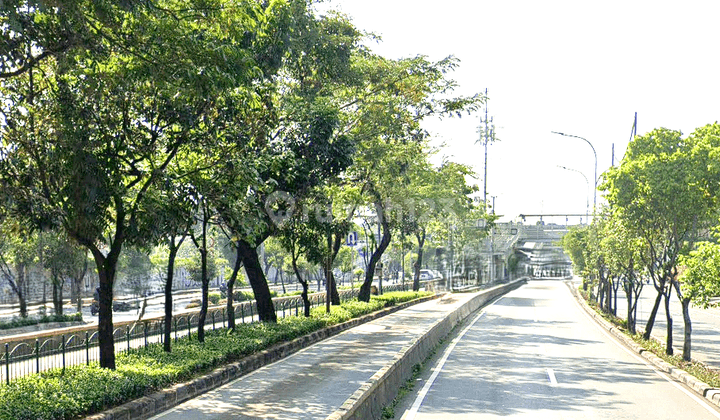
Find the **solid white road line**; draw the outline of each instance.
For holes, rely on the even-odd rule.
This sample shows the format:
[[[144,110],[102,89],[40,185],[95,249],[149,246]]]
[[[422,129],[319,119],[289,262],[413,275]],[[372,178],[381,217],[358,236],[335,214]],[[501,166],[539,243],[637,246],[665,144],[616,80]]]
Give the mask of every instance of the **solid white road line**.
[[[449,356],[452,352],[458,342],[462,339],[469,329],[473,327],[476,322],[484,315],[487,309],[503,298],[502,297],[490,303],[481,313],[479,313],[472,321],[451,343],[446,350],[439,362],[433,370],[432,374],[422,389],[411,407],[403,417],[403,419],[410,420],[414,420],[421,405],[437,377],[442,370]]]
[[[717,418],[720,419],[720,413],[699,397],[679,384],[679,383],[662,372],[649,362],[621,343],[593,319],[591,315],[587,313],[569,289],[566,288],[572,299],[578,307],[578,308],[603,335],[632,357],[645,365],[654,371],[659,376],[681,391],[700,405]]]

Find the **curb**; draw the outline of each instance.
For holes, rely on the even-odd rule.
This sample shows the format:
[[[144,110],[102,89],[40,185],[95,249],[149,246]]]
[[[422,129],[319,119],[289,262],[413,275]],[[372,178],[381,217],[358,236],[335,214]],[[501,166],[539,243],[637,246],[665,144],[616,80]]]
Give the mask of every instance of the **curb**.
[[[332,326],[324,328],[288,342],[278,344],[260,352],[247,356],[236,362],[215,369],[210,373],[184,383],[177,384],[144,397],[129,402],[111,409],[85,417],[86,420],[142,420],[147,419],[195,397],[219,387],[256,370],[264,366],[275,362],[309,346],[354,327],[390,314],[414,305],[438,298],[443,295],[435,294],[387,308]]]
[[[399,351],[392,361],[379,370],[348,399],[343,403],[341,407],[325,419],[328,420],[362,420],[382,418],[382,409],[394,399],[399,389],[411,375],[415,365],[425,360],[442,338],[446,337],[456,325],[490,301],[496,297],[504,294],[526,283],[525,279],[494,287],[482,292],[431,325],[426,332]]]
[[[650,363],[656,368],[672,377],[674,379],[685,384],[697,394],[718,407],[720,407],[720,389],[714,388],[681,369],[671,365],[650,351],[639,345],[616,327],[605,319],[589,306],[579,293],[577,289],[569,282],[565,282],[573,296],[580,305],[593,319],[598,324],[626,346]]]

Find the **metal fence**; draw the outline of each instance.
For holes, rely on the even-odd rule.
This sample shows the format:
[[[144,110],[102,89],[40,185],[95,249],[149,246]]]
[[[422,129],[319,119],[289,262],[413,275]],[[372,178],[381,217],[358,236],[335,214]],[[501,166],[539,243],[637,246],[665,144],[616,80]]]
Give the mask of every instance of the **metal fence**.
[[[95,327],[69,333],[1,343],[3,353],[0,363],[0,382],[9,383],[14,379],[48,370],[93,363],[99,360],[98,333]],[[136,322],[126,322],[118,324],[114,331],[115,351],[118,354],[157,343],[164,343],[164,318],[153,318]],[[172,319],[171,338],[175,341],[182,337],[191,336],[199,323],[199,311],[175,315]],[[274,308],[278,317],[297,316],[303,312],[303,305],[301,295],[273,299]],[[240,302],[233,307],[236,323],[250,323],[259,321],[256,301]],[[226,307],[214,307],[208,309],[204,326],[209,329],[226,328],[228,316]],[[321,306],[325,305],[326,294],[316,293],[309,296],[311,307]],[[383,292],[407,290],[412,284],[396,284],[383,286]],[[358,290],[339,290],[341,301],[351,300],[357,296]]]

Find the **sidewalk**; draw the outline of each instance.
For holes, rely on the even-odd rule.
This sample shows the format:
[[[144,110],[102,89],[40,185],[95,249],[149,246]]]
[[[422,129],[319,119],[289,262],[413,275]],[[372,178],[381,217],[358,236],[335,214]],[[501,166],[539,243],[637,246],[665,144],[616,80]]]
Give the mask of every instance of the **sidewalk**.
[[[178,406],[153,418],[158,420],[227,419],[319,419],[326,418],[342,405],[356,390],[379,370],[392,361],[395,355],[411,341],[421,335],[433,324],[473,297],[474,294],[450,295],[413,306],[351,329],[298,352],[282,360],[259,369],[228,384]]]

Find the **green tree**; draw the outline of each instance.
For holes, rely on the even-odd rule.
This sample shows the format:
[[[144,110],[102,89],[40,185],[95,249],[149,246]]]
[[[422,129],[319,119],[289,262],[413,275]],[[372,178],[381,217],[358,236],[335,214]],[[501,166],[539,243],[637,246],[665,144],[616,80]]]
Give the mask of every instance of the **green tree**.
[[[681,256],[680,261],[680,265],[685,267],[680,276],[683,294],[684,297],[690,299],[701,307],[706,308],[710,306],[710,298],[720,295],[720,245],[716,243],[704,241],[697,244],[697,248],[692,251],[687,255]]]
[[[130,291],[136,296],[142,296],[147,292],[150,278],[152,274],[152,264],[146,250],[129,247],[126,248],[119,258],[117,269],[118,277],[121,281],[120,286],[124,286],[124,288]]]
[[[150,256],[150,261],[158,272],[158,276],[164,284],[164,302],[163,343],[164,351],[171,352],[172,340],[171,341],[173,309],[173,285],[176,262],[178,254],[194,223],[194,214],[196,207],[194,199],[196,195],[194,188],[190,184],[178,185],[173,185],[170,179],[162,184],[172,188],[163,188],[155,189],[145,204],[145,212],[139,222],[154,226],[154,229],[145,226],[139,229],[144,232],[156,232],[154,238],[148,238],[148,242],[157,244]]]
[[[125,243],[141,245],[147,236],[138,230],[141,206],[152,189],[156,188],[181,148],[190,146],[204,135],[225,94],[247,91],[263,72],[272,70],[267,61],[257,62],[257,57],[275,57],[278,46],[277,15],[284,15],[283,2],[264,4],[241,0],[210,5],[203,1],[189,3],[167,0],[131,10],[112,8],[112,29],[97,23],[97,48],[86,49],[83,44],[52,55],[53,60],[44,60],[39,67],[25,65],[38,60],[17,61],[20,72],[11,69],[2,90],[2,104],[5,124],[1,126],[2,150],[7,151],[0,159],[0,180],[4,194],[10,197],[14,216],[35,227],[62,226],[69,236],[88,248],[95,260],[100,280],[99,324],[100,366],[114,369],[115,363],[112,318],[112,293],[118,258]],[[13,1],[16,11],[23,7]]]
[[[334,260],[334,268],[338,268],[342,273],[344,278],[348,273],[352,273],[355,266],[354,263],[355,252],[351,247],[347,246],[341,246]]]
[[[10,220],[6,219],[0,226],[0,272],[10,287],[13,292],[18,297],[20,316],[25,319],[28,315],[27,304],[27,292],[29,284],[29,272],[31,267],[38,262],[37,232],[31,232]]]
[[[656,129],[632,141],[621,165],[608,171],[604,189],[608,191],[608,201],[618,216],[626,220],[634,235],[643,239],[645,251],[641,255],[658,292],[658,296],[646,328],[645,336],[649,337],[661,295],[664,299],[668,329],[666,347],[667,354],[672,354],[672,320],[669,310],[670,296],[674,288],[683,306],[683,318],[685,326],[683,358],[690,361],[691,341],[691,325],[689,311],[689,299],[683,296],[678,277],[678,257],[691,248],[698,235],[698,229],[704,226],[715,208],[717,193],[717,164],[713,161],[711,153],[716,153],[719,126],[714,124],[698,130],[684,140],[680,132],[666,129]]]
[[[209,242],[212,215],[208,200],[204,197],[198,197],[200,203],[196,229],[190,231],[190,237],[200,255],[199,267],[191,272],[193,279],[201,284],[201,306],[198,321],[198,342],[204,342],[205,331],[204,328],[209,302],[209,285],[210,281],[215,275],[216,271],[216,267]]]
[[[572,226],[565,235],[564,234],[561,240],[561,244],[565,252],[570,258],[573,265],[573,269],[575,273],[583,273],[586,271],[585,250],[588,246],[587,241],[588,228],[587,224],[582,226]],[[586,276],[583,276],[583,289],[587,290]]]
[[[307,265],[307,259],[303,256],[306,254],[315,257],[321,252],[317,244],[319,239],[304,218],[302,212],[296,212],[293,216],[285,221],[281,226],[282,235],[279,238],[284,249],[290,254],[289,263],[292,271],[295,275],[297,280],[302,286],[301,296],[304,308],[304,317],[310,317],[309,285],[307,279],[303,274],[301,267]]]
[[[82,249],[73,241],[61,232],[50,231],[39,233],[39,249],[43,266],[50,271],[51,282],[53,287],[53,304],[56,315],[63,315],[63,288],[67,279],[71,280],[71,290],[79,313],[82,307],[81,297],[79,291],[88,267],[87,251]]]
[[[409,181],[407,174],[411,161],[424,154],[423,146],[427,135],[420,126],[420,121],[431,116],[454,115],[475,109],[481,101],[479,97],[462,97],[446,99],[454,87],[454,82],[446,77],[447,72],[455,68],[457,61],[451,58],[432,63],[423,57],[397,60],[388,60],[367,54],[358,58],[355,65],[359,76],[367,81],[365,93],[350,100],[346,109],[347,119],[343,125],[358,147],[353,164],[346,175],[360,186],[364,202],[374,209],[381,232],[377,242],[377,247],[370,257],[363,284],[358,299],[362,301],[370,300],[370,288],[377,264],[390,243],[393,229],[398,228],[402,216],[391,208],[401,203]]]
[[[337,135],[339,107],[333,99],[334,88],[339,79],[352,80],[345,75],[353,51],[357,49],[358,31],[343,17],[332,15],[317,18],[308,8],[305,1],[295,1],[288,17],[283,23],[291,35],[282,38],[285,51],[276,57],[281,77],[267,77],[259,96],[260,106],[257,111],[244,117],[244,129],[237,131],[250,141],[239,159],[231,159],[234,168],[250,168],[254,177],[243,184],[237,177],[227,177],[225,181],[230,188],[224,190],[225,197],[237,192],[236,201],[215,206],[226,226],[233,227],[232,236],[257,301],[260,320],[276,321],[267,281],[257,250],[264,241],[277,232],[277,226],[287,216],[283,212],[288,208],[295,208],[291,202],[303,200],[306,194],[338,174],[349,165],[354,148],[345,135]],[[242,206],[244,211],[237,211]]]
[[[603,235],[599,245],[604,249],[610,271],[616,274],[623,287],[627,302],[627,328],[633,335],[636,331],[637,304],[644,284],[640,275],[642,271],[641,256],[643,249],[643,244],[641,240],[633,235],[621,218],[608,214],[608,220],[604,227]]]

